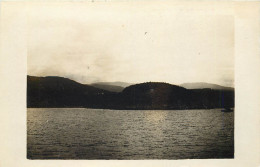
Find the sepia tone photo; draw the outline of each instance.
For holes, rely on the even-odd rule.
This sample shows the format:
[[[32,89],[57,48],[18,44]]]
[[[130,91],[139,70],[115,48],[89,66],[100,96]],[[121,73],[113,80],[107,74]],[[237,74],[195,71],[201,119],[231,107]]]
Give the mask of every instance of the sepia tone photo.
[[[140,160],[163,159],[171,160],[186,159],[233,159],[235,151],[234,146],[234,123],[235,101],[234,76],[234,15],[222,15],[214,13],[194,12],[188,12],[177,7],[173,4],[151,3],[141,8],[142,3],[133,3],[90,2],[74,5],[60,5],[56,3],[42,6],[38,5],[32,5],[28,8],[27,83],[27,159],[79,159],[94,160],[98,159],[111,160]]]

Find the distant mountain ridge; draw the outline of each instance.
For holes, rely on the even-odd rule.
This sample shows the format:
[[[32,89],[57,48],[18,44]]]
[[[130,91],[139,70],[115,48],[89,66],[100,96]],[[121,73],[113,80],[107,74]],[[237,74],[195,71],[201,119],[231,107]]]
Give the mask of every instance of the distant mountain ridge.
[[[181,86],[187,89],[205,89],[205,88],[217,90],[233,90],[235,89],[231,87],[227,87],[215,84],[208,83],[202,82],[195,82],[193,83],[184,83],[179,86]]]
[[[131,85],[133,85],[133,83],[131,83],[116,81],[118,82],[96,82],[89,85],[107,85],[116,86],[123,87],[123,88],[127,87]]]
[[[101,89],[106,90],[112,92],[122,92],[124,88],[124,87],[112,85],[101,84],[95,83],[93,84],[91,84],[91,86]]]
[[[39,77],[27,76],[27,107],[38,107],[42,108],[57,107],[83,107],[92,108],[115,109],[131,109],[135,110],[144,109],[148,110],[159,109],[196,109],[215,108],[234,107],[234,90],[224,90],[202,89],[187,89],[179,86],[161,82],[149,82],[132,85],[124,88],[122,92],[113,92],[87,85],[81,84],[69,79],[60,77]]]

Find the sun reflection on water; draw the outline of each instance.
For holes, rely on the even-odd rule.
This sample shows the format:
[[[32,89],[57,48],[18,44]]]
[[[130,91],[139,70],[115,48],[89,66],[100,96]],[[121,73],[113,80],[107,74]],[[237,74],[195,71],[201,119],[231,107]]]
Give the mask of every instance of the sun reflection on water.
[[[145,118],[148,122],[156,124],[162,123],[166,118],[167,116],[167,112],[163,111],[159,112],[156,110],[152,111],[146,111],[145,114]]]

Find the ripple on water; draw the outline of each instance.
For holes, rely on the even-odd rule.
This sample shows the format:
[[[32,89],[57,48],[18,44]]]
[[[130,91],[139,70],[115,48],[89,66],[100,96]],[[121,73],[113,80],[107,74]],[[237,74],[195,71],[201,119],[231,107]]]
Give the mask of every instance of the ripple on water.
[[[234,113],[223,113],[220,109],[206,110],[112,110],[94,109],[72,108],[59,108],[55,109],[39,108],[30,108],[27,112],[27,156],[31,159],[185,159],[198,158],[202,159],[207,158],[234,158]]]

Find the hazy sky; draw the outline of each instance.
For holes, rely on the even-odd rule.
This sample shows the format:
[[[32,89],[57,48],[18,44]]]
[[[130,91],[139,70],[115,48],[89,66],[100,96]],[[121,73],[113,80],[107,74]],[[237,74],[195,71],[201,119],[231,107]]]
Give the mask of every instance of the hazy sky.
[[[43,76],[60,76],[67,77],[82,83],[90,83],[100,81],[121,81],[135,83],[151,81],[159,81],[177,84],[188,82],[203,82],[214,83],[229,86],[233,86],[234,74],[234,21],[230,15],[222,16],[213,14],[209,15],[197,12],[190,12],[165,6],[147,6],[143,8],[139,8],[135,5],[121,6],[108,3],[80,3],[77,5],[56,5],[34,6],[28,9],[28,75]]]

